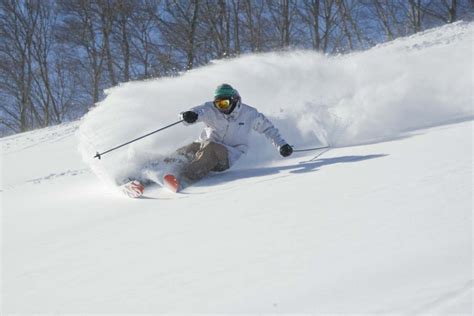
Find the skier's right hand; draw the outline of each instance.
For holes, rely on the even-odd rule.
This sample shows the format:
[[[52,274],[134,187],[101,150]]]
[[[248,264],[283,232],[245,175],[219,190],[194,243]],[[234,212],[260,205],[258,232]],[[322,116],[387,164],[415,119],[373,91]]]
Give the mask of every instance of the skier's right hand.
[[[285,144],[281,146],[279,150],[281,155],[281,156],[286,157],[290,156],[293,152],[293,148],[288,144]]]
[[[181,113],[181,118],[187,123],[191,124],[195,122],[198,118],[198,114],[192,111],[186,111]]]

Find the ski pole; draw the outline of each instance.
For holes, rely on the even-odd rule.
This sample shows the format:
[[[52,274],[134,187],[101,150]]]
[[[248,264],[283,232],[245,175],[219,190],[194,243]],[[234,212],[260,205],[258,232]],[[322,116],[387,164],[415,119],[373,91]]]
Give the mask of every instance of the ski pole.
[[[181,120],[164,127],[163,127],[159,129],[132,140],[123,144],[119,145],[115,147],[105,151],[101,153],[97,152],[94,158],[98,158],[100,160],[102,155],[103,155],[117,149],[122,147],[139,140],[158,132],[164,130],[180,123],[184,121],[182,120]]]
[[[298,152],[313,151],[323,149],[329,148],[331,146],[326,146],[322,147],[309,148],[305,149],[294,149],[293,152]]]

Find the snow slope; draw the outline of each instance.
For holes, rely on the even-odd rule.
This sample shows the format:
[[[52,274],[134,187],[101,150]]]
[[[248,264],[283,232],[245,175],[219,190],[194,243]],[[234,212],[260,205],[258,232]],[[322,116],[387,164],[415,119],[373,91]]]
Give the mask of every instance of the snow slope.
[[[128,84],[111,90],[109,97],[79,122],[21,134],[1,139],[2,313],[266,312],[363,313],[447,313],[472,314],[472,191],[473,106],[472,91],[472,24],[459,23],[381,46],[369,51],[333,59],[305,52],[248,56],[197,70],[178,78]],[[339,146],[314,159],[317,152],[299,153],[287,159],[278,158],[271,146],[263,147],[263,156],[250,155],[229,172],[213,175],[175,196],[154,186],[145,191],[148,198],[135,200],[119,195],[96,177],[100,173],[105,179],[117,177],[120,169],[134,170],[133,161],[144,161],[191,139],[200,128],[175,127],[171,132],[144,141],[93,162],[89,150],[102,150],[174,120],[181,104],[203,98],[214,85],[203,80],[214,76],[219,83],[218,68],[225,73],[232,72],[244,95],[271,117],[296,146],[308,146],[325,140]],[[309,90],[308,80],[326,84],[326,90],[314,92],[325,101],[312,104],[309,92],[290,95],[283,82]],[[315,68],[294,77],[291,70],[303,63],[323,69],[314,79]],[[453,70],[437,65],[451,51]],[[271,108],[261,101],[278,99],[283,98],[281,109]],[[279,78],[279,84],[267,81],[257,90],[251,84],[270,77]],[[361,67],[367,71],[354,81],[350,72]],[[430,67],[442,67],[441,76],[435,76]],[[195,89],[190,89],[193,76],[200,78]],[[351,84],[340,85],[343,72]],[[392,61],[399,64],[381,68]],[[150,108],[148,102],[164,110]],[[292,107],[283,104],[294,99]],[[262,144],[258,137],[253,146]]]

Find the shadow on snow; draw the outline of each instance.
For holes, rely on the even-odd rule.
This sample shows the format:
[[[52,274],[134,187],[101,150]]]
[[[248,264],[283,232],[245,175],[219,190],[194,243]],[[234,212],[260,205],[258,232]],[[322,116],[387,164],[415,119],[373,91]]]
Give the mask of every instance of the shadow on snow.
[[[300,162],[301,163],[286,166],[262,167],[251,169],[241,169],[228,171],[221,174],[217,173],[193,185],[194,186],[208,186],[217,185],[224,182],[229,182],[249,178],[254,178],[271,175],[278,174],[283,171],[288,171],[293,174],[299,174],[317,171],[322,167],[330,165],[345,163],[352,163],[389,156],[386,154],[374,154],[372,155],[355,156],[353,155],[318,159],[314,161]]]

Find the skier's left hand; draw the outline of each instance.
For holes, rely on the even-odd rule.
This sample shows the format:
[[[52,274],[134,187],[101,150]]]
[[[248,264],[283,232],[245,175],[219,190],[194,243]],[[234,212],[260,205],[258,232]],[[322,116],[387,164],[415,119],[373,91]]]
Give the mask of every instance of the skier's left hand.
[[[281,155],[284,157],[286,157],[290,156],[293,152],[293,148],[288,144],[285,144],[281,146],[279,150]]]

